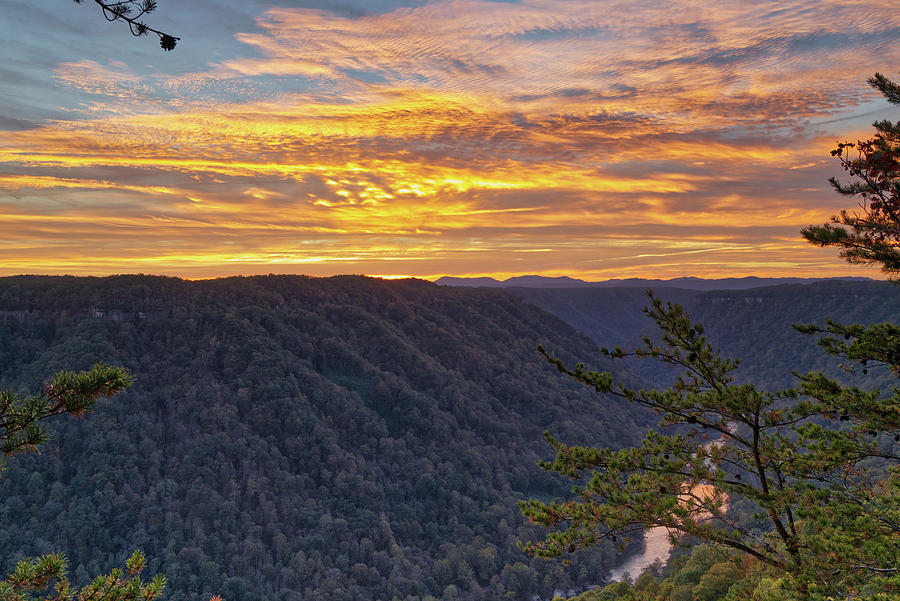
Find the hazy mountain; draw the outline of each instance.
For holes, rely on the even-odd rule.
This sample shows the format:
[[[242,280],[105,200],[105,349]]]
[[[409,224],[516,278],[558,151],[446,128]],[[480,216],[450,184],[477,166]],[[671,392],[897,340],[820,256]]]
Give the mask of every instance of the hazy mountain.
[[[790,326],[795,323],[816,323],[824,325],[828,318],[847,323],[900,322],[900,286],[891,282],[866,280],[862,281],[827,280],[818,282],[762,287],[753,289],[708,291],[667,288],[655,290],[658,298],[683,305],[694,321],[703,323],[709,340],[728,354],[741,360],[741,377],[758,381],[773,387],[787,387],[796,382],[790,371],[827,370],[833,375],[850,376],[838,368],[836,359],[823,353],[813,338],[799,333]],[[545,289],[514,288],[510,291],[562,319],[604,347],[639,347],[644,336],[655,337],[656,327],[641,311],[649,303],[645,289],[626,288]],[[627,364],[646,378],[658,380],[663,372],[651,362]]]
[[[501,281],[489,277],[465,278],[446,276],[440,278],[434,283],[444,286],[491,287],[564,288],[613,288],[634,287],[643,289],[652,288],[678,288],[694,290],[739,290],[778,285],[793,284],[806,284],[829,280],[854,281],[871,281],[867,278],[856,277],[834,278],[760,278],[753,276],[738,278],[708,279],[692,277],[683,277],[666,280],[633,278],[598,281],[591,282],[564,276],[560,277],[549,277],[532,275],[514,277]]]
[[[520,287],[549,288],[573,288],[590,287],[591,283],[565,276],[557,277],[551,277],[532,275],[512,277],[502,281],[489,277],[468,278],[449,276],[444,276],[436,280],[435,283],[442,286],[463,287],[492,287],[497,288]]]

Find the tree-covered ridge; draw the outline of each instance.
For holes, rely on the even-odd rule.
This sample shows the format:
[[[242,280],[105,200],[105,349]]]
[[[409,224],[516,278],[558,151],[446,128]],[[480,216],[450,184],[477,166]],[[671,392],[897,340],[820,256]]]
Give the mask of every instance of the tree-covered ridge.
[[[611,545],[578,558],[571,567],[530,561],[515,548],[515,539],[534,534],[523,522],[513,499],[524,495],[555,496],[565,487],[535,466],[541,450],[533,445],[545,428],[588,443],[619,444],[649,423],[646,415],[628,405],[596,399],[572,383],[557,379],[533,350],[538,340],[601,360],[592,344],[560,321],[504,292],[441,288],[421,281],[389,282],[363,278],[256,277],[196,282],[143,276],[107,278],[19,277],[0,280],[0,388],[34,390],[48,375],[64,369],[82,369],[101,361],[130,368],[136,381],[117,403],[101,405],[88,419],[58,422],[42,456],[11,460],[0,484],[0,565],[8,574],[19,559],[60,551],[68,557],[75,585],[122,563],[135,548],[145,551],[149,573],[164,573],[168,580],[166,598],[291,599],[521,598],[594,581],[611,564],[618,550]]]
[[[789,387],[795,383],[792,370],[803,372],[822,370],[856,384],[876,386],[889,383],[889,375],[875,371],[867,374],[843,372],[833,358],[824,353],[815,340],[796,331],[793,324],[810,322],[824,324],[828,318],[857,323],[900,322],[900,299],[896,285],[889,282],[867,281],[853,282],[827,281],[813,284],[772,286],[749,290],[725,290],[708,292],[677,289],[656,290],[659,298],[681,304],[694,320],[702,322],[711,341],[727,355],[740,358],[740,368],[735,375],[739,381],[753,380],[770,389]],[[617,289],[512,289],[513,293],[555,315],[590,337],[601,347],[634,347],[646,336],[657,338],[657,330],[641,310],[647,303],[646,291],[632,288]],[[628,364],[646,379],[661,384],[672,378],[674,372],[647,361]],[[785,364],[784,357],[790,357],[790,365]]]

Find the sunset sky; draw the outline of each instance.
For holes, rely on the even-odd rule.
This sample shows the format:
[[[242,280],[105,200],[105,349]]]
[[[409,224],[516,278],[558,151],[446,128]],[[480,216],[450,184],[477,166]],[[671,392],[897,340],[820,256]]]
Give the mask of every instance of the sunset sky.
[[[694,1],[690,0],[432,1],[352,0],[272,3],[255,0],[161,0],[147,23],[183,38],[172,53],[162,51],[155,36],[135,39],[121,23],[107,23],[93,2],[8,0],[0,4],[3,57],[0,76],[0,275],[27,273],[79,274],[150,273],[194,278],[263,273],[406,275],[567,275],[593,280],[623,277],[878,275],[877,270],[846,266],[833,249],[808,248],[798,231],[853,203],[830,190],[826,179],[841,172],[829,152],[837,140],[871,137],[871,122],[900,113],[864,83],[876,70],[896,79],[900,70],[900,11],[895,0]]]

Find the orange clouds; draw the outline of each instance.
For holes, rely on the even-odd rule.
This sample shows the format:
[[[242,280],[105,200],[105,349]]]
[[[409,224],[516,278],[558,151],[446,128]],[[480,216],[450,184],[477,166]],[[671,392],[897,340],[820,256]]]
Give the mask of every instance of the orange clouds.
[[[273,270],[266,265],[319,274],[351,272],[419,275],[539,272],[597,277],[804,273],[816,268],[844,272],[838,260],[793,241],[800,226],[824,220],[841,203],[825,189],[834,166],[824,160],[835,136],[866,136],[865,121],[824,121],[874,107],[861,85],[866,74],[898,65],[894,31],[900,30],[900,17],[889,2],[787,2],[759,7],[731,1],[700,6],[692,2],[483,2],[451,0],[351,19],[321,10],[274,8],[259,17],[257,31],[235,35],[251,56],[226,57],[203,72],[172,76],[120,62],[61,62],[56,69],[58,82],[86,94],[77,114],[5,135],[0,142],[1,271],[152,272],[196,277]]]

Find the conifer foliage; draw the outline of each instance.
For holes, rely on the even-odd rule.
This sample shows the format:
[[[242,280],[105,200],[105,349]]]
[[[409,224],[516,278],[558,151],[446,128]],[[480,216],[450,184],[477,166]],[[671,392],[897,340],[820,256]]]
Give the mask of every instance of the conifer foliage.
[[[37,451],[37,445],[46,441],[48,436],[43,420],[54,415],[67,414],[80,418],[94,406],[98,398],[111,396],[125,389],[133,379],[128,371],[118,367],[107,366],[100,363],[88,371],[77,373],[66,371],[59,372],[49,383],[45,384],[39,395],[21,397],[12,390],[0,391],[0,452],[7,456],[24,451]]]
[[[28,601],[41,599],[56,601],[152,601],[161,597],[166,583],[165,576],[157,575],[147,583],[139,577],[145,566],[145,556],[137,550],[126,562],[126,569],[114,569],[106,576],[98,576],[88,585],[79,590],[70,586],[68,575],[68,563],[65,557],[59,554],[53,554],[21,560],[7,580],[0,582],[0,599],[7,601]]]
[[[43,420],[55,415],[66,414],[77,417],[82,416],[93,407],[99,398],[112,396],[125,389],[132,381],[132,375],[123,368],[97,364],[90,370],[78,373],[64,371],[57,373],[38,395],[22,397],[10,390],[0,391],[0,451],[6,456],[28,451],[38,451],[38,445],[46,441],[48,437]],[[26,558],[18,562],[12,574],[0,583],[0,601],[29,601],[43,598],[58,601],[151,601],[161,596],[166,580],[159,574],[146,583],[139,577],[145,565],[144,554],[137,550],[126,562],[125,570],[115,569],[105,576],[99,576],[78,591],[69,585],[68,562],[62,554],[50,554],[35,558]]]
[[[874,138],[864,141],[839,143],[831,154],[839,159],[843,168],[853,179],[849,182],[842,182],[832,177],[830,182],[837,193],[857,199],[857,208],[843,211],[831,218],[832,223],[804,228],[801,233],[810,243],[820,246],[835,246],[841,248],[841,256],[852,263],[881,265],[882,270],[894,276],[900,273],[900,123],[883,120],[872,124],[876,131]],[[867,81],[882,93],[889,102],[900,105],[900,85],[877,73]]]
[[[619,384],[611,374],[586,370],[582,363],[570,368],[544,347],[538,349],[559,371],[596,390],[651,408],[661,416],[660,428],[647,433],[640,447],[616,450],[567,445],[547,434],[557,456],[543,468],[575,479],[574,498],[559,503],[531,500],[521,503],[523,513],[534,522],[552,529],[544,540],[522,544],[531,555],[553,557],[609,539],[619,540],[651,526],[666,526],[673,540],[691,537],[733,550],[765,565],[778,586],[767,580],[765,599],[898,598],[900,578],[900,390],[861,390],[817,373],[799,376],[796,387],[772,393],[764,384],[736,383],[738,361],[723,356],[706,340],[702,325],[693,323],[680,305],[664,303],[651,295],[646,312],[658,325],[662,338],[634,351],[604,350],[612,359],[634,357],[659,360],[682,371],[672,387],[662,390],[634,390]],[[900,125],[881,120],[871,141],[840,145],[833,153],[854,179],[848,183],[831,182],[838,192],[859,199],[858,211],[842,211],[833,224],[805,229],[802,234],[813,244],[839,247],[849,263],[879,263],[887,273],[900,273]],[[886,369],[894,376],[900,375],[900,331],[895,324],[828,324],[794,326],[804,333],[817,335],[826,352],[844,358],[844,370]],[[892,102],[900,102],[900,87],[878,73],[869,81]],[[847,158],[848,148],[857,151],[856,158]]]

